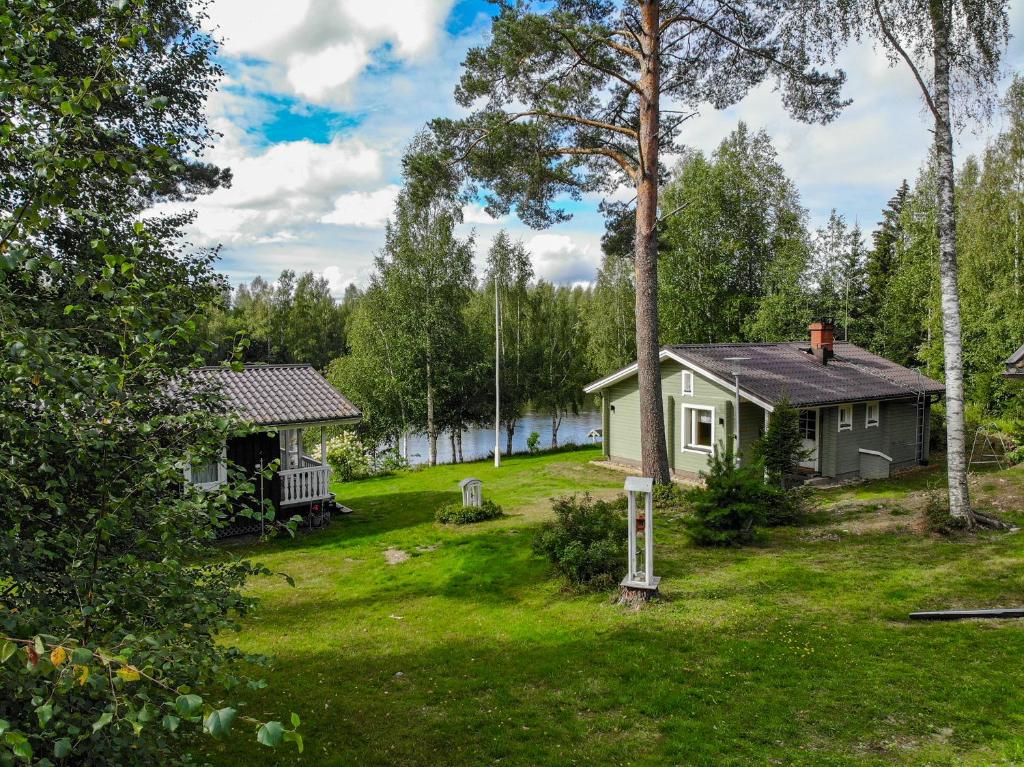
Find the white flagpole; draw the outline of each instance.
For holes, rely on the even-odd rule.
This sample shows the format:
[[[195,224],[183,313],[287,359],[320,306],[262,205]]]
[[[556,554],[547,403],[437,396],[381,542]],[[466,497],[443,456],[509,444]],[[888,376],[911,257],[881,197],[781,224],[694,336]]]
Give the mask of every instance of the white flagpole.
[[[501,466],[500,439],[500,321],[500,297],[498,275],[499,270],[495,269],[494,287],[495,291],[495,326],[496,330],[495,337],[495,435],[494,464],[496,468]]]

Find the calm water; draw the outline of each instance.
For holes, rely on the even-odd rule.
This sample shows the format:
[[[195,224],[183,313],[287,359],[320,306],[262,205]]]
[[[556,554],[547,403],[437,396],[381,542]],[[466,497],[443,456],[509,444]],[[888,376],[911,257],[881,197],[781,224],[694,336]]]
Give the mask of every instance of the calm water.
[[[590,431],[601,427],[601,415],[598,410],[582,411],[579,415],[565,415],[557,432],[560,446],[569,443],[586,444],[592,441],[587,436]],[[551,445],[551,420],[548,414],[525,413],[518,421],[513,439],[513,452],[526,452],[528,435],[535,430],[540,434],[539,448],[544,449]],[[492,453],[494,445],[494,431],[492,427],[484,429],[473,429],[463,432],[463,458],[468,461],[485,458]],[[424,435],[409,436],[409,459],[412,464],[428,463],[429,455],[428,443]],[[445,434],[438,438],[438,463],[452,463],[450,437]],[[501,434],[501,448],[504,455],[506,436],[503,428]]]

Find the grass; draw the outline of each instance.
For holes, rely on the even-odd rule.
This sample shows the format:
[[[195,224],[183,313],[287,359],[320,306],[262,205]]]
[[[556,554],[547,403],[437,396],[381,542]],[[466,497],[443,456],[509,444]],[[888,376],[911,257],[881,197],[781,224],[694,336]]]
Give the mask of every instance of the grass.
[[[1024,604],[1024,540],[1016,533],[949,541],[925,537],[908,529],[910,491],[928,485],[922,476],[823,493],[829,512],[812,527],[774,530],[761,546],[729,550],[702,550],[689,546],[676,515],[656,516],[657,567],[665,600],[637,613],[611,604],[607,594],[582,596],[566,593],[530,549],[531,527],[547,514],[551,495],[588,490],[609,494],[622,485],[622,476],[589,464],[597,450],[508,459],[499,471],[485,463],[428,469],[338,486],[338,498],[356,511],[321,532],[243,552],[295,577],[296,589],[269,577],[253,585],[264,606],[234,640],[246,649],[276,656],[268,690],[249,694],[248,713],[285,719],[292,709],[302,715],[306,754],[260,748],[246,731],[206,755],[218,765],[753,765],[1024,765],[1024,623],[1003,621],[920,624],[905,619],[913,609]],[[502,505],[508,517],[455,529],[432,522],[435,508],[458,498],[457,480],[473,474],[483,481],[484,495]],[[1024,491],[1024,467],[984,477],[1005,498]],[[850,502],[887,525],[855,532],[843,510]],[[386,550],[398,548],[411,556],[399,565],[385,564]]]

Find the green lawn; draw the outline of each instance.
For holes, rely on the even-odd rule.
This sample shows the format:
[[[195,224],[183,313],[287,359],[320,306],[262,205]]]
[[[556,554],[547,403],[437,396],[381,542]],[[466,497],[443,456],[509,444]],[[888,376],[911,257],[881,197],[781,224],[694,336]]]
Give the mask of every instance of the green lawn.
[[[530,549],[531,528],[548,513],[550,495],[621,487],[622,476],[589,464],[599,453],[590,451],[509,459],[499,471],[486,463],[424,470],[339,486],[338,497],[357,512],[319,533],[243,551],[296,579],[296,589],[268,577],[253,586],[265,604],[236,641],[247,649],[276,656],[269,689],[250,695],[248,713],[286,718],[291,709],[301,713],[307,753],[263,749],[245,732],[210,755],[220,765],[761,765],[1024,765],[1024,622],[909,623],[911,609],[1024,604],[1024,536],[997,534],[960,542],[932,539],[914,531],[914,501],[893,482],[822,494],[830,506],[813,527],[777,530],[760,546],[734,550],[700,550],[688,545],[677,517],[656,515],[657,570],[666,600],[638,613],[613,605],[606,594],[582,596],[565,593]],[[470,474],[483,479],[485,495],[504,505],[509,518],[447,530],[431,521],[434,508],[458,497],[457,481]],[[1013,506],[1024,493],[1024,468],[985,476],[977,493]],[[384,559],[388,548],[407,552],[409,560],[389,566]],[[918,491],[928,478],[910,477],[905,487]]]

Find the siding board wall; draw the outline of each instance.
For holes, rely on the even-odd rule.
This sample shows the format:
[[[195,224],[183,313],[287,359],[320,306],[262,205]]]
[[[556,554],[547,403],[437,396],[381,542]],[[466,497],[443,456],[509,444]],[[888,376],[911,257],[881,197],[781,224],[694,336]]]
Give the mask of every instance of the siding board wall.
[[[861,470],[861,448],[882,452],[892,458],[891,470],[907,469],[917,463],[917,422],[916,399],[881,401],[879,426],[866,428],[866,402],[853,404],[853,429],[838,432],[838,406],[820,407],[819,434],[820,471],[825,476],[839,479],[857,477]],[[707,454],[682,450],[684,432],[683,409],[689,404],[714,407],[715,444],[723,453],[733,432],[734,392],[695,373],[693,377],[693,395],[682,395],[682,364],[666,359],[661,366],[666,433],[670,466],[676,474],[694,476],[707,467]],[[639,396],[636,376],[612,385],[606,390],[607,414],[605,441],[608,458],[630,464],[639,464],[641,460]],[[749,460],[749,449],[764,431],[764,411],[752,402],[740,402],[740,458]],[[924,458],[928,456],[926,440]]]

